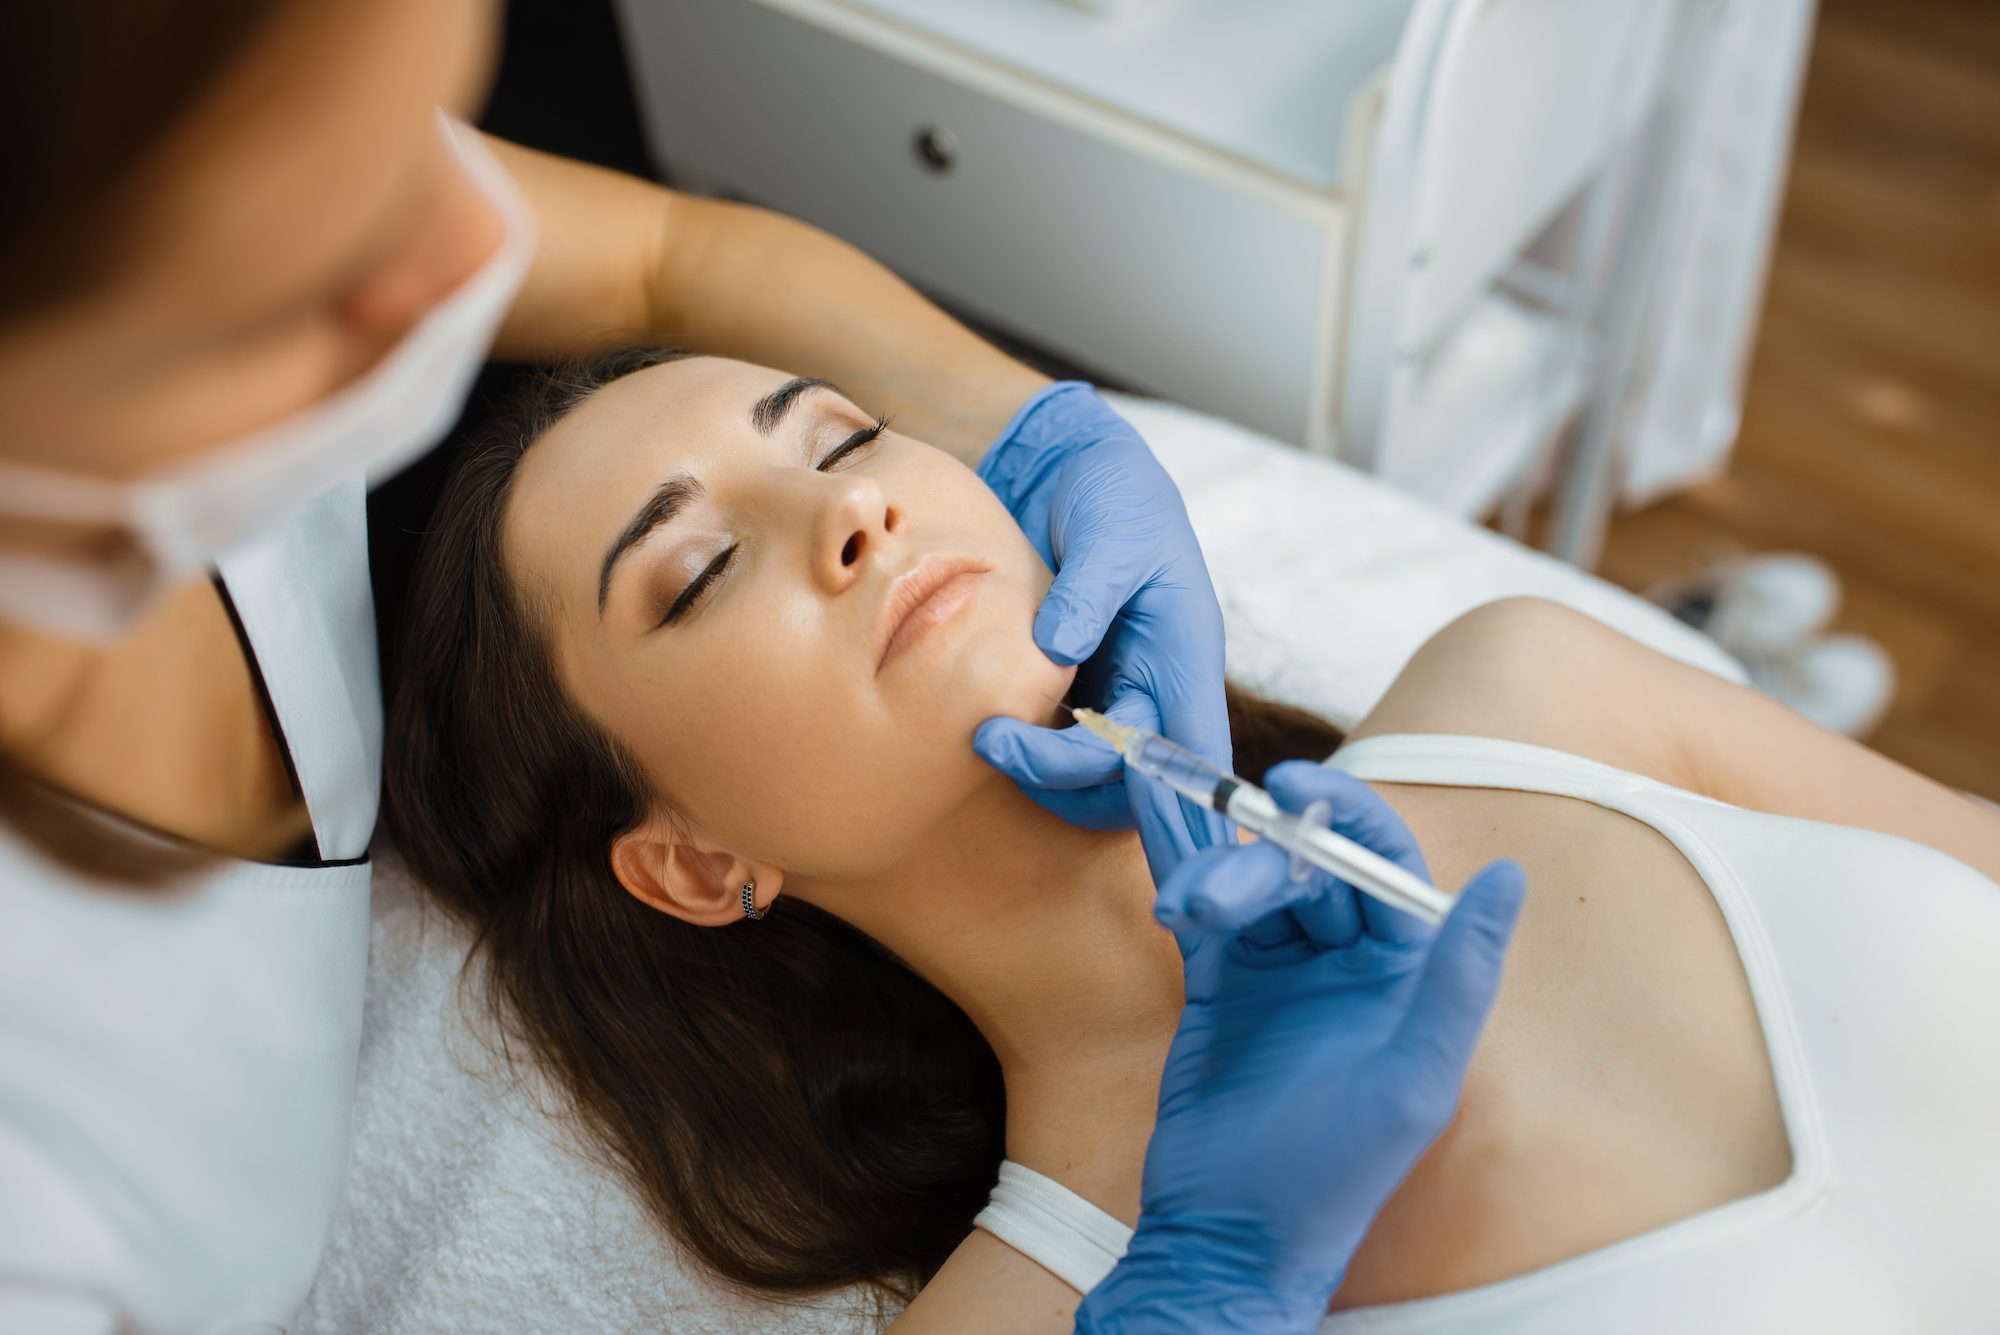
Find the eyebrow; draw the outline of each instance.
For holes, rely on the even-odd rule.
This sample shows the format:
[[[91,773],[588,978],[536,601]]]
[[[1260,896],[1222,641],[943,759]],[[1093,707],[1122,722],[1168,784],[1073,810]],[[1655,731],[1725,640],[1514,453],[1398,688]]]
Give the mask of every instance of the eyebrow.
[[[606,552],[601,569],[598,596],[598,611],[601,619],[607,601],[610,584],[617,563],[629,550],[640,543],[657,528],[669,521],[687,505],[704,493],[698,480],[683,472],[674,475],[658,486]]]
[[[840,394],[839,388],[828,380],[814,377],[799,377],[791,380],[757,401],[751,409],[750,418],[751,426],[761,435],[771,435],[797,400],[812,390],[824,388]]]

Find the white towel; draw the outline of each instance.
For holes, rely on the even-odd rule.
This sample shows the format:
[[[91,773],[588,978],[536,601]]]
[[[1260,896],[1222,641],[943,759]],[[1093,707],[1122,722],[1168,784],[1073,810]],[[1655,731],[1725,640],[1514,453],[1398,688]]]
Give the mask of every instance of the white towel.
[[[457,981],[466,939],[419,897],[402,868],[387,856],[376,871],[369,977],[347,1193],[311,1296],[292,1329],[311,1335],[402,1335],[485,1332],[671,1332],[700,1335],[780,1330],[825,1335],[878,1329],[858,1293],[796,1307],[746,1301],[702,1281],[694,1267],[678,1261],[633,1197],[575,1148],[561,1121],[542,1111],[551,1102],[502,1069],[475,1026],[476,1006],[463,1000]]]
[[[421,902],[391,859],[377,871],[372,943],[348,1199],[336,1222],[318,1281],[294,1329],[314,1335],[415,1335],[432,1332],[844,1332],[876,1329],[857,1293],[795,1309],[747,1301],[716,1289],[675,1259],[635,1201],[588,1160],[470,1029],[457,985],[464,939]],[[1532,593],[1573,605],[1665,651],[1739,679],[1734,663],[1708,640],[1612,586],[1400,495],[1356,472],[1173,405],[1122,398],[1117,402],[1141,429],[1182,488],[1226,610],[1231,674],[1264,692],[1311,707],[1347,727],[1364,714],[1426,637],[1465,610],[1501,596]]]

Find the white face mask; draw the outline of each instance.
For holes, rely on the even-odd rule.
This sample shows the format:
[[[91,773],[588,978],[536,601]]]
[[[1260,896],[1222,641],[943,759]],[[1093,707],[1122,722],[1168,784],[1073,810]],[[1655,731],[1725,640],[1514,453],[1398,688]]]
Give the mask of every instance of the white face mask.
[[[246,538],[277,526],[299,506],[343,480],[364,474],[380,480],[433,445],[452,426],[535,251],[533,214],[517,188],[475,133],[452,126],[439,119],[467,171],[501,216],[506,231],[497,249],[465,282],[421,318],[398,344],[356,382],[276,424],[160,472],[123,482],[0,461],[0,514],[33,520],[113,527],[133,535],[139,558],[119,563],[0,552],[0,617],[80,641],[108,642],[120,638],[168,591],[204,570],[216,556]]]

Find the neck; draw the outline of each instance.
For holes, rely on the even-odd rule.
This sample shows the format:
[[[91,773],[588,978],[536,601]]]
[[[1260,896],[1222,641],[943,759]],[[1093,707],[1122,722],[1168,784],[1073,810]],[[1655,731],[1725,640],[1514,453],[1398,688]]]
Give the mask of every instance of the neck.
[[[1058,1179],[1129,1223],[1136,1219],[1140,1168],[1157,1104],[1159,1074],[1185,995],[1178,947],[1150,915],[1155,889],[1136,833],[1080,830],[1045,811],[997,775],[944,828],[950,836],[934,841],[885,883],[872,883],[855,907],[828,905],[889,948],[964,1010],[997,1053],[1006,1083],[1008,1156]]]

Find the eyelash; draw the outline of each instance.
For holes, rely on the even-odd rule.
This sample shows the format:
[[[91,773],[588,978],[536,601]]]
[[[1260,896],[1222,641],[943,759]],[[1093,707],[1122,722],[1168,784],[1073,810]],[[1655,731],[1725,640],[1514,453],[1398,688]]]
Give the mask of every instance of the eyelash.
[[[814,467],[820,471],[825,471],[833,464],[853,451],[874,442],[889,426],[889,417],[883,416],[876,419],[872,426],[853,434],[836,447]]]
[[[673,624],[684,618],[733,562],[740,544],[732,544],[727,550],[712,561],[691,581],[667,610],[657,625],[663,626]],[[833,465],[855,451],[873,442],[888,428],[889,418],[881,417],[870,427],[855,433],[839,444],[815,465],[816,471],[826,471]]]

